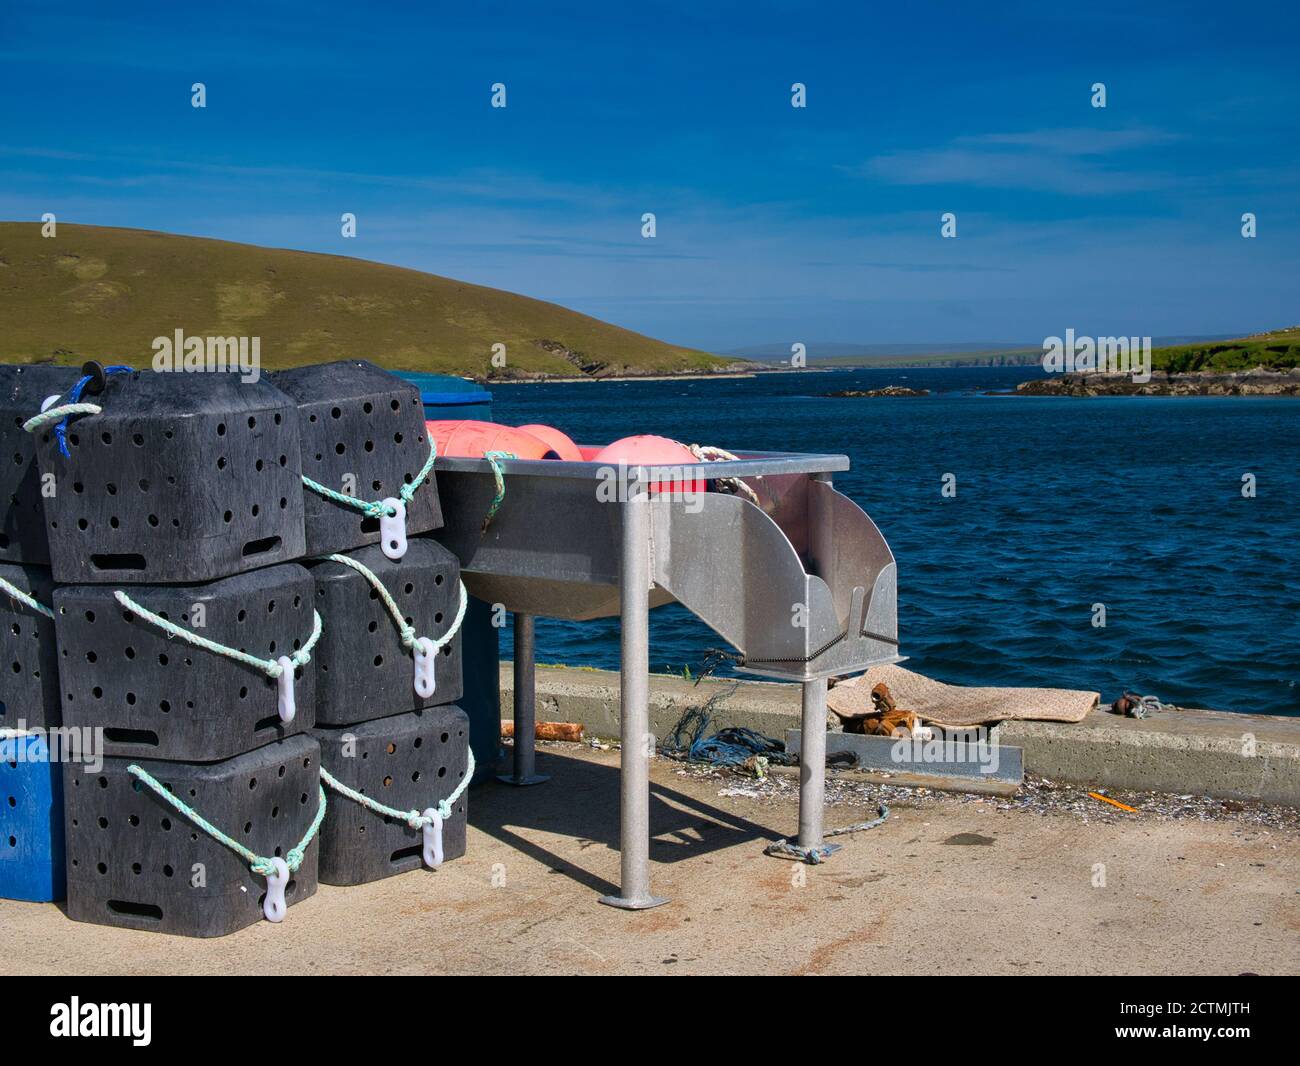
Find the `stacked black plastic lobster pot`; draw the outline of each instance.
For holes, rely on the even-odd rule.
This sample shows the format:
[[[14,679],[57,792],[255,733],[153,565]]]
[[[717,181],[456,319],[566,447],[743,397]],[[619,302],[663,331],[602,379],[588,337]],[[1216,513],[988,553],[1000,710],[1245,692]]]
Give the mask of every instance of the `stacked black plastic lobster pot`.
[[[276,922],[323,883],[356,884],[463,854],[469,727],[459,708],[461,587],[454,557],[424,535],[442,523],[418,390],[367,363],[341,362],[286,371],[247,382],[227,373],[156,373],[120,369],[0,368],[3,434],[14,450],[0,554],[0,577],[53,612],[52,621],[11,593],[3,597],[5,649],[19,669],[3,697],[5,716],[21,706],[28,723],[72,727],[102,746],[103,758],[67,762],[63,769],[68,913],[73,919],[195,936],[223,935],[266,917]]]
[[[456,557],[432,539],[416,535],[441,527],[442,517],[430,462],[432,450],[418,390],[370,365],[338,363],[278,372],[274,382],[298,403],[305,483],[337,491],[352,476],[355,497],[405,512],[405,525],[338,501],[309,486],[305,498],[305,529],[318,611],[331,620],[316,649],[316,738],[327,780],[342,786],[331,790],[332,807],[320,833],[320,880],[331,885],[358,885],[465,854],[465,789],[470,775],[468,718],[455,702],[462,694],[460,627],[466,604]],[[394,814],[375,810],[342,790],[363,796]]]

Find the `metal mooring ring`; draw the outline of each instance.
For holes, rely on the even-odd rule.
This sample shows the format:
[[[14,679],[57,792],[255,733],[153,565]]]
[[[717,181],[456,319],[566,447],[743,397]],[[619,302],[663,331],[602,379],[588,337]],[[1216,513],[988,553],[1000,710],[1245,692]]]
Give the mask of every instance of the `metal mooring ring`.
[[[107,377],[103,365],[97,361],[91,360],[83,364],[82,375],[90,379],[84,387],[83,392],[93,395],[101,395],[107,385]]]

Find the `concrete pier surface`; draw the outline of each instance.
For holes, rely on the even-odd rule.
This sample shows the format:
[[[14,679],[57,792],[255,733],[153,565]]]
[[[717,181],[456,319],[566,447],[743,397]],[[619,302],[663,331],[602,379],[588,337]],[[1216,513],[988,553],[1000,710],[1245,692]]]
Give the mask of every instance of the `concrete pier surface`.
[[[672,901],[656,910],[628,913],[596,903],[618,883],[618,751],[575,744],[539,745],[536,769],[553,780],[524,791],[491,781],[470,791],[468,854],[436,871],[419,871],[353,889],[322,887],[314,897],[290,908],[283,925],[260,924],[223,939],[195,940],[74,923],[56,906],[0,901],[0,972],[7,974],[240,974],[717,973],[802,974],[982,973],[1033,974],[1295,973],[1300,967],[1300,834],[1295,819],[1245,803],[1219,802],[1175,818],[1152,796],[1149,808],[1130,815],[1069,788],[1047,804],[859,785],[828,783],[827,828],[871,818],[882,795],[893,808],[883,827],[838,839],[845,847],[821,866],[806,866],[762,855],[764,843],[797,829],[797,784],[783,775],[761,782],[657,759],[651,762],[652,889]],[[1125,792],[1125,801],[1142,809],[1147,798]]]

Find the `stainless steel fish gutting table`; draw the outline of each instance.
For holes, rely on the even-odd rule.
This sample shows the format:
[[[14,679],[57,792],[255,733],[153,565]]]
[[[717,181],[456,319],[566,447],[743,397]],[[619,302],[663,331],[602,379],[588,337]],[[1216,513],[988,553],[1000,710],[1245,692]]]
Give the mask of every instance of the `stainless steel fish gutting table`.
[[[649,872],[649,764],[655,742],[648,729],[649,646],[648,611],[677,600],[743,655],[738,670],[802,684],[802,736],[798,844],[803,853],[826,853],[823,836],[827,678],[898,660],[895,560],[879,529],[857,505],[833,488],[832,475],[850,467],[846,456],[745,451],[732,460],[668,466],[615,467],[605,463],[499,459],[505,497],[485,530],[482,523],[497,494],[496,477],[487,459],[439,458],[436,475],[446,524],[438,538],[458,556],[469,593],[513,612],[515,629],[514,784],[533,784],[535,713],[533,617],[575,620],[621,617],[621,891],[601,902],[638,910],[665,902],[651,894]],[[759,502],[731,492],[645,492],[728,478],[743,480]]]

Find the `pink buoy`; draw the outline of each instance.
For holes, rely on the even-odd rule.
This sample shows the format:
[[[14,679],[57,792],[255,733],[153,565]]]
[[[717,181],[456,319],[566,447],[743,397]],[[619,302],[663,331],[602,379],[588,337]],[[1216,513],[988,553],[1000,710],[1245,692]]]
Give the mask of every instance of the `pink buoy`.
[[[592,461],[613,465],[622,464],[629,466],[698,466],[699,461],[692,452],[680,443],[664,437],[652,435],[637,435],[620,439],[602,448],[592,456]],[[668,491],[673,493],[702,492],[707,487],[704,479],[694,479],[688,482],[651,483],[649,487],[652,492]]]
[[[519,459],[534,460],[559,458],[551,446],[530,433],[509,426],[473,420],[430,420],[425,424],[436,445],[438,456],[473,458],[482,458],[489,452],[507,453]]]
[[[519,427],[519,431],[529,433],[545,443],[553,450],[561,461],[583,461],[583,454],[573,440],[561,431],[549,426],[534,424]]]

